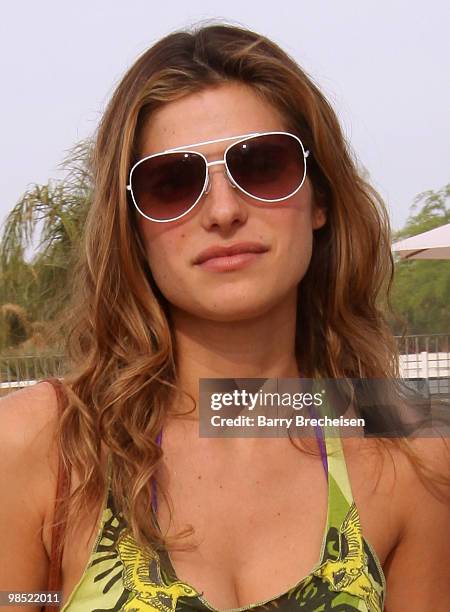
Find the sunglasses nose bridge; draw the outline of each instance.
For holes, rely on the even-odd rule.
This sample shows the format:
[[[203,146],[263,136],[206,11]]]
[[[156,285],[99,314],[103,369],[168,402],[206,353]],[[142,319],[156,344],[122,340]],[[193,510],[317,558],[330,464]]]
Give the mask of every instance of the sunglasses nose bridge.
[[[216,160],[218,161],[206,162],[207,172],[207,180],[205,190],[203,194],[208,195],[211,189],[211,184],[209,168],[210,166],[221,165],[225,166],[223,173],[234,190],[236,187],[228,171],[225,160]]]

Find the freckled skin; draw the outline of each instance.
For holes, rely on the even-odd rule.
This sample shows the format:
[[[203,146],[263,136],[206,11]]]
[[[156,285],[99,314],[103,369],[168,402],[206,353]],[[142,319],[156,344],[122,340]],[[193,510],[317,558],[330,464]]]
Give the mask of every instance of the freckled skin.
[[[154,223],[139,215],[138,223],[152,273],[159,288],[174,309],[209,320],[226,322],[249,319],[267,314],[282,301],[295,300],[297,286],[307,270],[311,257],[313,230],[322,226],[326,221],[325,212],[314,204],[312,187],[308,177],[299,192],[284,202],[270,204],[258,202],[230,186],[221,166],[212,166],[210,170],[211,190],[187,216],[169,223]],[[141,135],[141,157],[177,146],[255,132],[276,131],[288,131],[284,120],[277,110],[243,84],[226,84],[196,93],[167,104],[153,114]],[[223,273],[208,272],[192,263],[195,257],[208,246],[235,243],[243,241],[261,242],[270,249],[255,262],[239,271]],[[222,159],[227,142],[197,148],[210,160]]]

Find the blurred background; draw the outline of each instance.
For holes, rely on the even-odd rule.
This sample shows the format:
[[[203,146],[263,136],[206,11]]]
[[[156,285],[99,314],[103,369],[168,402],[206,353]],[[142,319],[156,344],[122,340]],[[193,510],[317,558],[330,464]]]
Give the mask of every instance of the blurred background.
[[[91,187],[85,161],[87,148],[110,96],[125,71],[142,52],[167,33],[204,21],[222,21],[247,27],[270,37],[297,60],[324,92],[335,109],[364,176],[384,198],[391,220],[395,242],[450,223],[450,171],[448,145],[450,141],[448,72],[450,12],[448,3],[440,0],[426,2],[385,0],[361,2],[353,0],[306,2],[302,0],[273,3],[197,0],[156,3],[148,1],[80,0],[76,3],[45,0],[35,3],[20,1],[3,6],[0,30],[0,60],[2,77],[0,171],[0,384],[9,388],[60,370],[59,341],[51,336],[52,324],[67,298],[65,290]],[[391,301],[397,315],[389,320],[399,339],[404,376],[436,380],[450,377],[449,341],[450,321],[450,262],[445,259],[417,260],[395,251],[396,269]]]

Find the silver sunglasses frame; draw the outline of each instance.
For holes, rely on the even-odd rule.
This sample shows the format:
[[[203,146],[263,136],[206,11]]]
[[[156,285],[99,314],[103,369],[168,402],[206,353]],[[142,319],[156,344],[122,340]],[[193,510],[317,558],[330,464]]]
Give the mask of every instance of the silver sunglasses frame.
[[[190,144],[170,149],[144,157],[134,164],[129,173],[129,179],[126,189],[130,191],[133,203],[139,213],[148,220],[158,223],[166,223],[178,220],[189,213],[197,204],[204,194],[208,194],[211,186],[209,171],[209,166],[221,165],[225,166],[226,175],[232,187],[238,189],[243,193],[255,200],[270,203],[284,201],[296,194],[303,186],[306,176],[306,160],[310,152],[305,149],[299,137],[292,133],[280,131],[270,131],[272,132],[253,133]],[[298,187],[290,195],[277,199],[266,199],[258,197],[248,192],[236,183],[229,169],[226,161],[226,157],[229,150],[236,145],[246,140],[267,135],[287,135],[295,139],[300,145],[303,153],[304,165],[304,171],[302,179]],[[168,219],[157,219],[150,217],[141,211],[135,199],[132,187],[132,176],[137,167],[146,161],[153,158],[172,153],[180,153],[195,154],[203,158],[205,165],[205,180],[200,194],[192,205],[185,211],[176,217]],[[222,159],[209,162],[203,154],[197,151],[190,150],[191,148],[228,141],[236,140],[225,149]]]

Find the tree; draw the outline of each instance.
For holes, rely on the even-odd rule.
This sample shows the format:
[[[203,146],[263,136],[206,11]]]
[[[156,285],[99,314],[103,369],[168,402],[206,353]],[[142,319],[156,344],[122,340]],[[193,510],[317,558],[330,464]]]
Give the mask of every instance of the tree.
[[[449,205],[450,195],[450,184],[448,184],[436,192],[429,190],[417,195],[413,203],[410,208],[410,214],[406,222],[405,227],[394,233],[394,241],[410,237],[435,228],[450,222],[450,209]]]
[[[29,336],[14,334],[11,329],[0,331],[0,350],[29,341],[35,332],[36,341],[42,342],[42,331],[60,310],[66,299],[67,278],[77,249],[82,227],[92,194],[92,182],[89,170],[90,140],[81,142],[72,149],[62,165],[66,172],[65,178],[58,182],[49,181],[46,185],[32,185],[17,203],[7,217],[0,240],[0,292],[3,304],[9,304],[29,320]],[[30,261],[26,260],[26,254],[39,231],[39,242]],[[0,326],[6,326],[15,319],[9,314],[0,320]],[[33,321],[42,325],[32,325]]]
[[[392,319],[391,324],[395,333],[399,335],[403,333],[414,334],[449,333],[450,325],[450,261],[423,260],[396,261],[393,289],[391,301],[395,311],[403,318],[403,324]],[[404,227],[393,236],[395,241],[421,233],[450,222],[450,183],[438,191],[427,191],[417,196],[410,210],[410,214]]]

